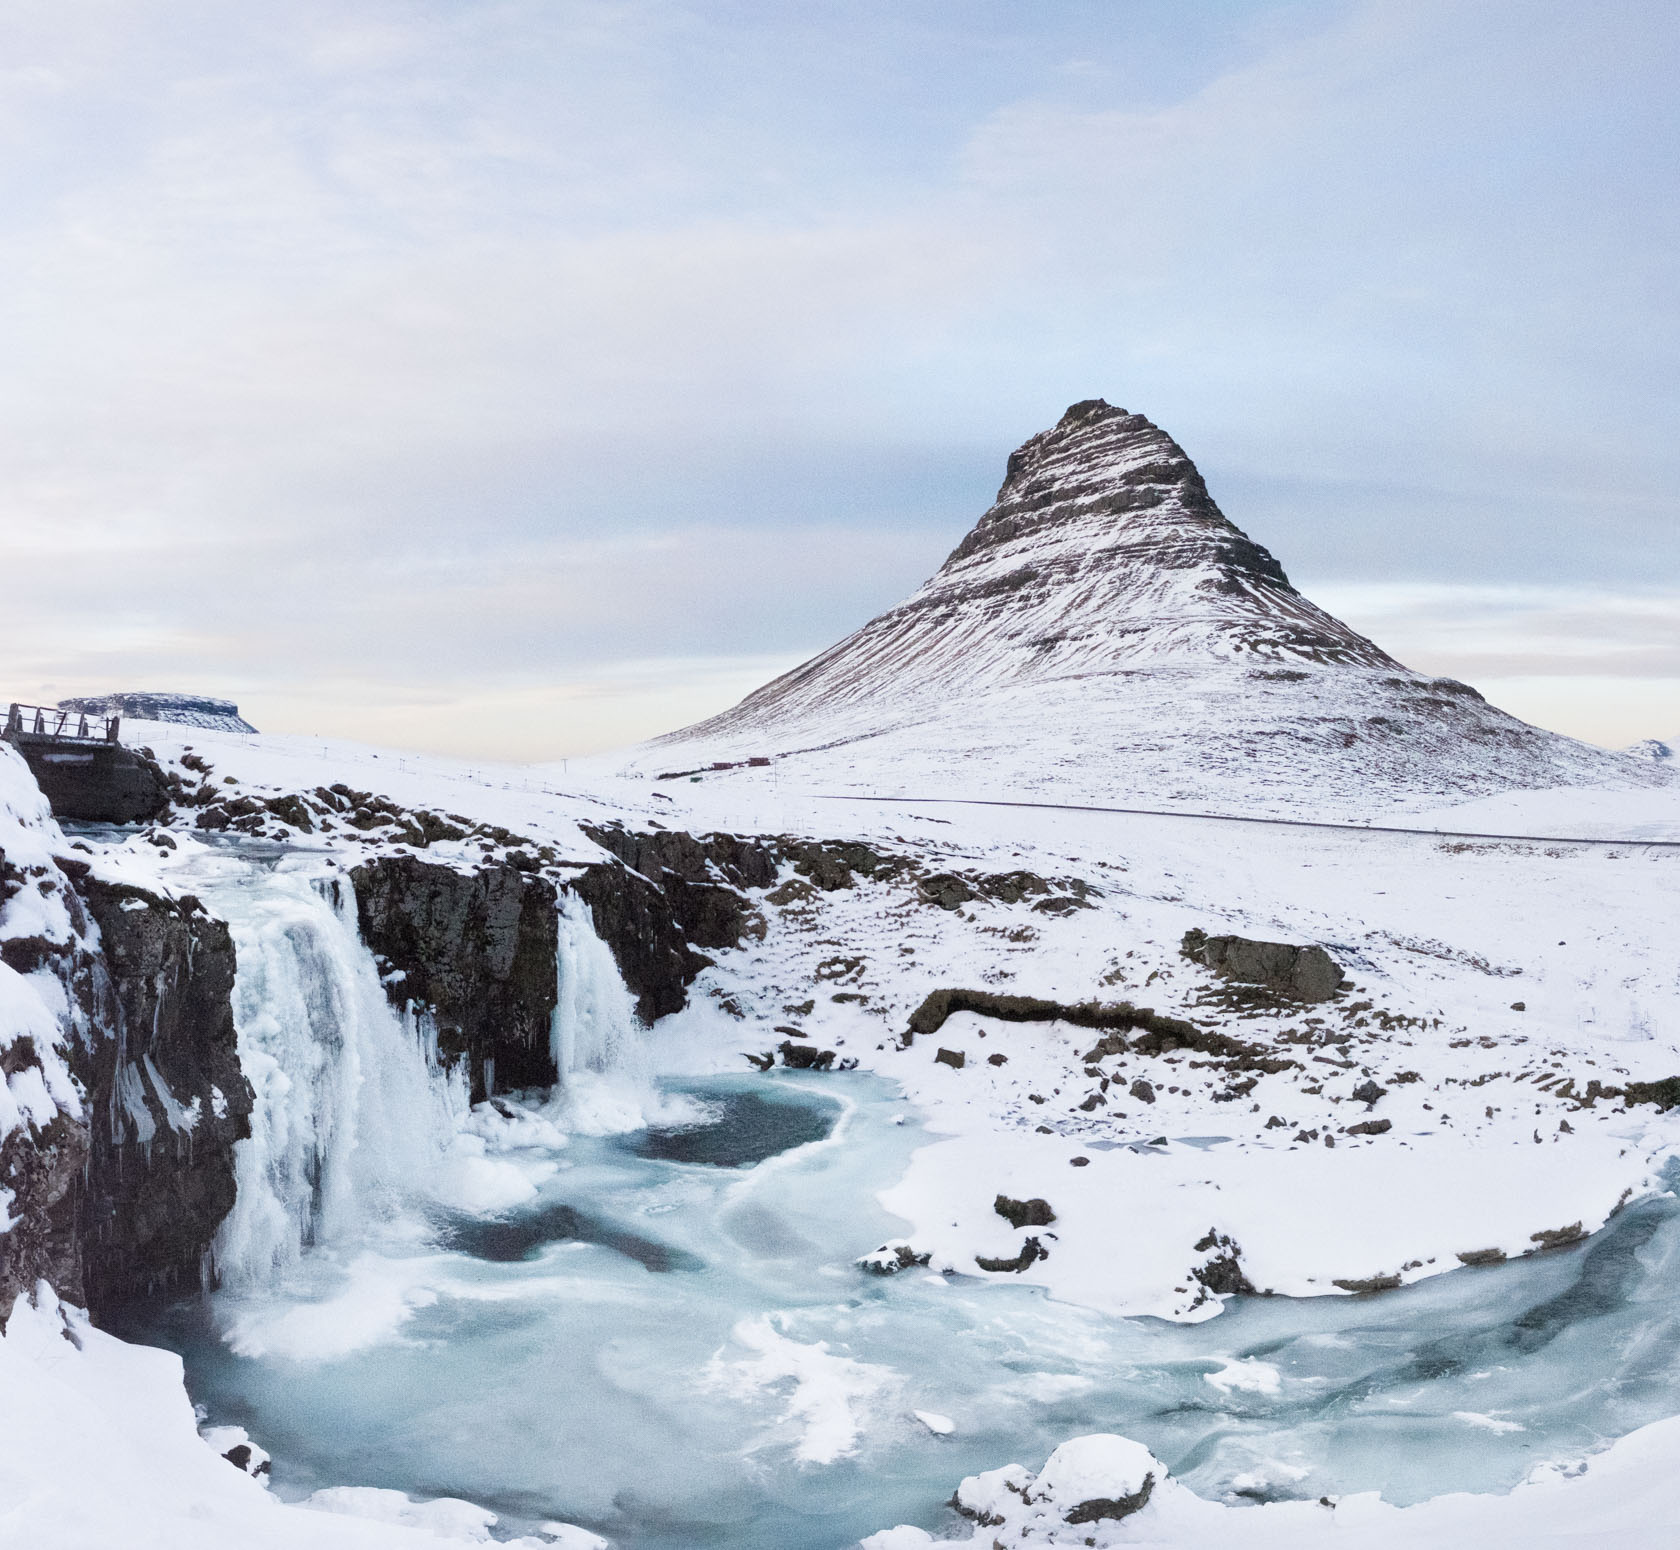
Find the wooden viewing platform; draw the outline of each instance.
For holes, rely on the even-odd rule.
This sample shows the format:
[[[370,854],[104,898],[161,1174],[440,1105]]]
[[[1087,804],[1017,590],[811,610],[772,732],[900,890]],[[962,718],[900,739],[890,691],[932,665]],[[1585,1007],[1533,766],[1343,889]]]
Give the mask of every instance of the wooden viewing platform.
[[[27,763],[56,818],[125,824],[152,821],[168,811],[169,793],[162,771],[146,750],[133,750],[120,743],[120,716],[10,702],[0,740],[10,744]]]
[[[80,744],[114,744],[119,742],[120,717],[69,711],[56,708],[10,702],[4,729],[0,736],[20,746],[25,742]]]

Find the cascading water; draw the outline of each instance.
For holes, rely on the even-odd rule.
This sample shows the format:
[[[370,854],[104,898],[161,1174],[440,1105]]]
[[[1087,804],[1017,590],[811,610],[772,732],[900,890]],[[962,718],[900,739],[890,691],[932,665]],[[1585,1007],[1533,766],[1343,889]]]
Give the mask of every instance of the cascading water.
[[[704,1049],[681,1093],[657,1082],[627,994],[580,901],[562,904],[554,1050],[563,1081],[548,1104],[502,1097],[469,1113],[461,1086],[428,1060],[426,1029],[390,1010],[344,884],[217,858],[192,883],[231,924],[239,950],[236,1021],[259,1108],[239,1156],[239,1200],[217,1246],[225,1287],[211,1302],[155,1311],[130,1332],[182,1350],[194,1399],[243,1424],[275,1455],[275,1488],[286,1496],[349,1483],[464,1496],[503,1512],[505,1527],[554,1517],[590,1523],[625,1549],[839,1550],[885,1522],[941,1527],[954,1479],[1014,1459],[1032,1464],[1069,1435],[1114,1429],[1143,1440],[1193,1489],[1234,1500],[1380,1489],[1399,1502],[1454,1489],[1507,1489],[1539,1462],[1567,1458],[1675,1409],[1680,1210],[1670,1198],[1632,1205],[1593,1242],[1514,1264],[1445,1275],[1382,1299],[1244,1299],[1211,1323],[1181,1329],[1054,1304],[1030,1288],[913,1272],[878,1281],[853,1261],[899,1229],[877,1200],[927,1138],[887,1082],[858,1072],[707,1075]],[[671,1130],[671,1103],[687,1103],[686,1126]]]
[[[654,1079],[635,1005],[608,947],[596,933],[589,906],[573,894],[562,892],[558,911],[557,1002],[551,1025],[551,1050],[561,1080],[550,1108],[565,1131],[600,1136],[640,1129],[655,1119],[673,1118],[673,1100],[662,1094]]]
[[[239,956],[233,1007],[242,1066],[256,1094],[251,1137],[236,1147],[237,1198],[215,1242],[218,1275],[229,1288],[260,1288],[296,1265],[311,1245],[350,1241],[435,1180],[467,1104],[464,1083],[433,1065],[425,1030],[390,1007],[371,955],[359,939],[349,878],[264,869],[223,861],[203,893],[229,923]]]

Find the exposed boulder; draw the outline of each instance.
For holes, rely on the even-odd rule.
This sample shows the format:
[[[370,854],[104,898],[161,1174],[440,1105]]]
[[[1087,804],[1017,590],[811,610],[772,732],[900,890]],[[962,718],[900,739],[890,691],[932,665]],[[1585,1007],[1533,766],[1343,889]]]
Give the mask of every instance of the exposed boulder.
[[[386,975],[387,992],[394,1004],[413,1003],[428,1009],[436,1023],[440,1058],[467,1060],[474,1102],[498,1090],[552,1085],[558,1078],[550,1046],[551,1018],[557,1003],[558,897],[554,883],[506,863],[468,872],[402,855],[377,857],[352,870],[362,939],[392,972]]]
[[[1055,1213],[1045,1199],[1038,1197],[1026,1200],[1018,1200],[999,1193],[994,1203],[994,1212],[1007,1220],[1017,1229],[1029,1226],[1048,1226],[1056,1221]]]
[[[1071,1440],[1055,1450],[1023,1498],[1030,1504],[1052,1508],[1070,1525],[1128,1518],[1146,1505],[1158,1480],[1166,1472],[1143,1445],[1112,1434],[1097,1434]]]
[[[1210,1228],[1207,1234],[1194,1245],[1194,1251],[1208,1256],[1204,1262],[1192,1270],[1191,1274],[1207,1294],[1220,1296],[1244,1294],[1253,1295],[1256,1291],[1242,1267],[1240,1246],[1231,1236]]]
[[[824,1071],[833,1068],[836,1057],[835,1050],[822,1050],[809,1043],[796,1043],[791,1040],[784,1040],[779,1047],[784,1066],[794,1069]]]
[[[918,885],[918,892],[923,901],[949,911],[955,911],[977,897],[976,891],[961,877],[953,873],[940,873],[923,878]]]
[[[1346,981],[1344,971],[1322,947],[1260,941],[1232,935],[1211,936],[1195,928],[1185,934],[1180,948],[1183,955],[1225,977],[1241,983],[1263,985],[1279,993],[1308,1003],[1330,1000]]]
[[[1017,1463],[963,1480],[951,1502],[958,1512],[984,1527],[1008,1530],[1007,1541],[1057,1542],[1056,1528],[1124,1520],[1145,1508],[1158,1485],[1168,1480],[1167,1471],[1142,1444],[1111,1434],[1092,1434],[1063,1443],[1051,1455],[1036,1477]]]
[[[882,1245],[876,1250],[860,1258],[857,1262],[860,1267],[873,1275],[888,1276],[913,1268],[924,1268],[929,1265],[931,1257],[930,1253],[916,1251],[910,1243],[901,1241]]]

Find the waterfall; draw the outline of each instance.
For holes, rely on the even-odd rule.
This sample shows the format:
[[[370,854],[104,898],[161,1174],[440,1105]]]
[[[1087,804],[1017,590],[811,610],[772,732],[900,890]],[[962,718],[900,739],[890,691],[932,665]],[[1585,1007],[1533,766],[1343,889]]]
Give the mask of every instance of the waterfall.
[[[569,892],[562,892],[558,909],[557,1002],[551,1025],[551,1048],[560,1083],[551,1106],[563,1128],[589,1134],[606,1134],[641,1128],[662,1104],[652,1077],[642,1027],[610,949],[597,934],[588,904]]]
[[[295,1266],[307,1246],[352,1239],[418,1192],[436,1173],[467,1100],[463,1078],[446,1076],[433,1064],[430,1031],[390,1007],[371,954],[360,939],[351,882],[246,867],[206,891],[211,905],[228,920],[238,954],[234,1014],[242,1067],[255,1092],[251,1137],[236,1146],[237,1200],[217,1236],[213,1257],[225,1283],[256,1286]]]

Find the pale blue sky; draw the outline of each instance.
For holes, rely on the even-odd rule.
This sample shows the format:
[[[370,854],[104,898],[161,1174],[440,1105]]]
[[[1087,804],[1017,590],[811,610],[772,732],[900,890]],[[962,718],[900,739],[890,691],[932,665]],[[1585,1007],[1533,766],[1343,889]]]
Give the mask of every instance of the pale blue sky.
[[[1529,718],[1611,742],[1680,731],[1680,437],[1675,436],[1680,307],[1680,6],[1662,3],[957,3],[354,3],[13,0],[0,15],[0,564],[8,578],[5,689],[20,697],[146,686],[229,693],[263,726],[540,757],[627,741],[708,712],[894,602],[934,568],[990,500],[1009,450],[1078,398],[1100,395],[1148,414],[1184,442],[1229,515],[1277,552],[1296,582],[1418,666],[1459,673]]]

